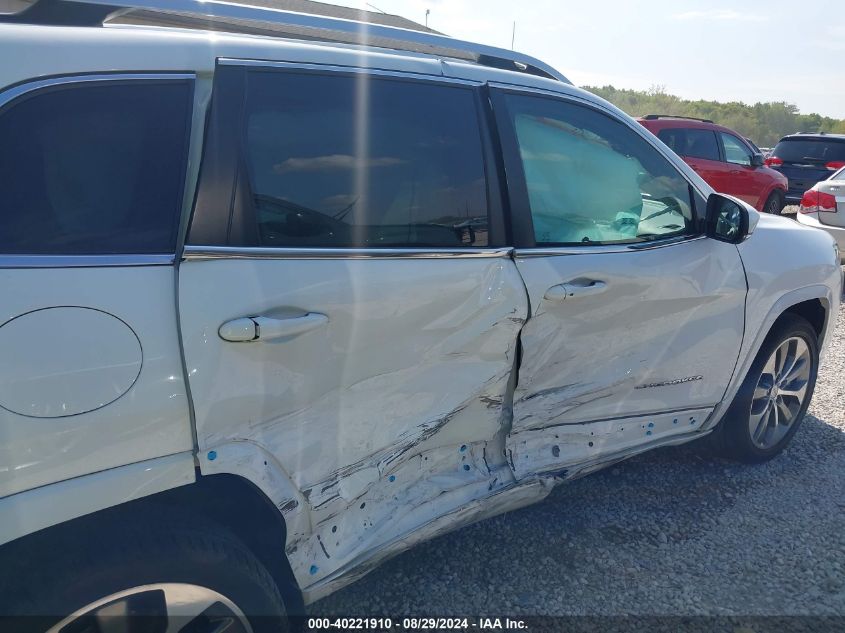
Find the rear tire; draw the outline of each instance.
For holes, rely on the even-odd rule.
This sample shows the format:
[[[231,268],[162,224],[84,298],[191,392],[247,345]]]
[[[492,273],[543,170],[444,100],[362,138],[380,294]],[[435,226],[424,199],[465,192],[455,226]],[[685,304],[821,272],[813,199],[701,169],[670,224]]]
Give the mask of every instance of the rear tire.
[[[171,616],[178,608],[177,601],[171,601],[171,591],[181,600],[185,594],[198,597],[188,607],[189,616],[179,621],[186,631],[216,631],[224,621],[234,619],[249,626],[234,625],[226,630],[259,633],[286,631],[288,627],[285,605],[279,590],[270,574],[250,550],[230,532],[199,517],[179,520],[167,516],[173,512],[165,508],[151,514],[148,509],[143,515],[132,513],[114,515],[104,521],[86,517],[59,528],[32,535],[0,551],[0,614],[4,616],[4,626],[14,624],[13,631],[45,630],[60,623],[70,631],[100,630],[84,626],[103,614],[102,603],[115,601],[152,621],[152,616]],[[124,622],[125,627],[107,630],[136,630]],[[189,609],[196,604],[196,614]],[[64,622],[70,615],[73,622]]]
[[[776,190],[770,194],[763,208],[763,212],[775,215],[781,215],[784,207],[784,197],[782,193]]]
[[[708,438],[710,451],[719,456],[747,463],[762,463],[778,455],[789,443],[801,424],[812,397],[816,381],[819,361],[818,339],[815,331],[806,319],[787,312],[779,318],[766,338],[736,396],[717,427]]]

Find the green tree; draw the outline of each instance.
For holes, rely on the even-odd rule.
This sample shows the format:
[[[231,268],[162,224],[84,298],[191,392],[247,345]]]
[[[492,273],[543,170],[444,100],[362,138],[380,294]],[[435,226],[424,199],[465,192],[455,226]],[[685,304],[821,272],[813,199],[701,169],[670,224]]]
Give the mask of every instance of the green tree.
[[[845,133],[845,121],[815,114],[800,114],[796,105],[784,101],[749,104],[738,102],[721,103],[715,101],[695,100],[685,100],[667,93],[664,85],[653,85],[646,91],[618,89],[608,85],[601,87],[584,87],[589,91],[609,101],[630,115],[635,117],[647,114],[662,114],[705,118],[730,128],[751,139],[760,147],[773,147],[783,135],[799,132],[818,132]]]

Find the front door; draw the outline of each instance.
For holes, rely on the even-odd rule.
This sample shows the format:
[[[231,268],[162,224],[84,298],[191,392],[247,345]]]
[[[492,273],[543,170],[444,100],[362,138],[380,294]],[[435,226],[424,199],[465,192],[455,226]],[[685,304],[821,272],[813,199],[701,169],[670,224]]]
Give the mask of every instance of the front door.
[[[752,152],[743,141],[731,134],[720,131],[719,135],[724,151],[725,159],[733,189],[724,191],[740,198],[760,211],[765,201],[762,197],[768,186],[768,177],[760,173],[758,169],[751,164]]]
[[[259,481],[272,471],[271,497],[286,485],[294,489],[290,499],[275,498],[285,512],[298,512],[308,526],[299,541],[290,521],[287,548],[293,570],[304,589],[326,583],[370,553],[512,480],[501,450],[489,451],[487,443],[501,433],[520,328],[528,312],[525,290],[508,248],[496,247],[503,239],[494,211],[496,186],[485,176],[484,152],[488,142],[479,123],[480,99],[477,86],[388,73],[231,63],[218,67],[205,167],[180,275],[180,314],[203,472],[232,472],[251,446],[260,448],[264,460],[246,459]]]
[[[528,290],[531,315],[521,334],[522,358],[514,399],[512,428],[508,440],[509,459],[518,478],[562,470],[574,471],[699,430],[723,395],[735,365],[742,336],[746,281],[736,247],[702,238],[697,210],[704,210],[704,200],[673,165],[637,132],[593,106],[574,101],[504,89],[493,94],[505,154],[517,246],[516,262]]]

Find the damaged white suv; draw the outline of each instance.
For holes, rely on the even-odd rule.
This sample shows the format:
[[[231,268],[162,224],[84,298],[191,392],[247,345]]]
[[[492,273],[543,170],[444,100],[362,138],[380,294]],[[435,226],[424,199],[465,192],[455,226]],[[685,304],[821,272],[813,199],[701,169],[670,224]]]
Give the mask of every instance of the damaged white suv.
[[[191,631],[212,630],[234,614],[247,630],[273,630],[281,622],[253,616],[296,612],[417,542],[487,516],[541,500],[555,484],[647,450],[709,436],[725,455],[748,461],[768,460],[786,446],[806,411],[842,292],[839,258],[830,236],[717,194],[658,139],[613,106],[575,87],[537,59],[427,33],[215,2],[45,0],[0,22],[0,69],[0,614],[44,615],[43,627],[67,631],[117,612],[180,615]]]

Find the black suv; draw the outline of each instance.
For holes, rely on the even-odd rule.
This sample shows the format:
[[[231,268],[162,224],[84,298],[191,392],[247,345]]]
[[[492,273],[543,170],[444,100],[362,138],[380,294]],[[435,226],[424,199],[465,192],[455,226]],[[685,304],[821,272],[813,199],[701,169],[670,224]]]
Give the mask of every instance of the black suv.
[[[766,165],[783,173],[788,179],[788,190],[785,198],[786,204],[799,204],[804,193],[818,182],[826,179],[834,172],[845,165],[845,135],[820,133],[816,134],[799,133],[783,137],[765,161]]]

